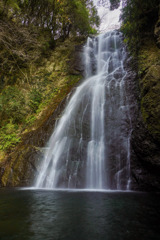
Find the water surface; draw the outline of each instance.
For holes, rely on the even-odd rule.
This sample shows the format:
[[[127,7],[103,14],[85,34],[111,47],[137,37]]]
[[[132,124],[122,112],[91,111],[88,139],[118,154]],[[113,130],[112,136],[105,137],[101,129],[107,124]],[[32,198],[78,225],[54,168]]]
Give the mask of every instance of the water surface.
[[[0,190],[0,240],[156,240],[160,239],[160,229],[159,224],[160,210],[160,194],[128,192],[86,192],[58,191],[28,190],[19,190]]]

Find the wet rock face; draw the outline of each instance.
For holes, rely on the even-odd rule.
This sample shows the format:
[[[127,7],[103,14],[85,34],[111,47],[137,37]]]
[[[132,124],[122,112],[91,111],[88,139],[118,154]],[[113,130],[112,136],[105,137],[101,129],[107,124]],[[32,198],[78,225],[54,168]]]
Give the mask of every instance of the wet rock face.
[[[154,138],[160,143],[160,95],[159,97],[160,89],[160,65],[155,64],[149,68],[145,76],[144,77],[140,82],[141,90],[141,98],[142,96],[141,105],[141,109],[143,118],[146,124],[148,129]]]
[[[149,108],[145,106],[142,106],[144,102],[143,98],[148,99],[147,94],[150,94],[151,91],[155,92],[155,87],[159,86],[159,74],[157,74],[158,66],[151,66],[151,68],[146,71],[145,75],[143,75],[143,80],[139,81],[136,73],[137,71],[137,63],[131,59],[128,59],[126,62],[125,67],[128,73],[127,76],[129,84],[128,95],[129,95],[129,99],[133,104],[131,111],[132,126],[133,128],[131,138],[131,190],[148,191],[160,191],[160,144],[158,134],[153,134],[160,124],[158,126],[158,114],[153,114],[160,101],[157,100],[159,95],[157,95],[157,98],[151,98],[152,106],[153,108]],[[144,118],[142,113],[142,109],[148,113],[148,123],[150,118],[156,122],[151,124],[152,125],[152,132],[150,129]],[[139,96],[141,92],[141,97]],[[155,105],[153,107],[153,102]]]
[[[83,49],[84,45],[83,44],[81,45],[76,45],[75,48],[75,53],[73,58],[72,58],[68,61],[69,65],[69,72],[74,75],[84,74],[84,65],[82,59]]]
[[[143,121],[141,117],[137,118],[137,123],[132,135],[131,143],[132,147],[132,163],[131,161],[132,177],[133,182],[132,185],[133,189],[137,190],[148,191],[160,190],[160,146],[148,131],[146,127],[143,123]]]
[[[11,171],[9,168],[9,172],[6,179],[3,178],[3,182],[2,180],[3,185],[8,186],[24,186],[24,187],[32,184],[34,180],[35,176],[37,172],[37,168],[36,167],[38,163],[42,156],[42,153],[40,149],[33,146],[24,145],[22,146],[21,146],[19,150],[14,154],[12,155],[10,161],[13,157],[14,160],[11,167]],[[4,185],[4,181],[6,180],[6,182]]]
[[[113,10],[118,8],[120,4],[120,0],[110,0],[111,5],[110,6],[110,10]]]
[[[157,47],[153,47],[154,42],[149,43],[149,39],[147,44],[144,48],[141,54],[141,59],[138,63],[139,72],[143,72],[141,75],[137,76],[135,80],[139,86],[139,108],[135,116],[134,121],[134,125],[131,140],[131,162],[132,184],[132,189],[146,191],[159,191],[160,189],[160,124],[160,68],[158,59],[159,51]]]

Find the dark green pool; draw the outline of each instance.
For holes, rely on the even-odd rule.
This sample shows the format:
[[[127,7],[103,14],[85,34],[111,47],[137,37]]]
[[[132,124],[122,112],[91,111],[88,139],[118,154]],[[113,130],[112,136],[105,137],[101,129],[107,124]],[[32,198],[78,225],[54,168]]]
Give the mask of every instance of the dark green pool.
[[[153,240],[160,240],[160,194],[147,193],[101,192],[73,192],[57,191],[27,190],[0,190],[0,240],[56,240]]]

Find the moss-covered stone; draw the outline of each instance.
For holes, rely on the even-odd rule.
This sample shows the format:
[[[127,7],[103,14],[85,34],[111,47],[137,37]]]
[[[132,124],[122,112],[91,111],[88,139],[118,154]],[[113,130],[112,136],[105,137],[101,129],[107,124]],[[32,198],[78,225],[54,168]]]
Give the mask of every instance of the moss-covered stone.
[[[138,63],[139,87],[140,93],[139,104],[140,108],[135,117],[135,121],[133,130],[131,138],[131,163],[132,183],[132,187],[137,190],[148,191],[160,191],[160,126],[160,49],[156,45],[155,41],[149,37],[144,41],[144,45],[141,48],[138,58]]]
[[[154,41],[148,40],[142,48],[139,54],[139,81],[141,93],[141,110],[143,119],[145,124],[146,124],[149,131],[154,138],[160,142],[160,49],[157,48]]]

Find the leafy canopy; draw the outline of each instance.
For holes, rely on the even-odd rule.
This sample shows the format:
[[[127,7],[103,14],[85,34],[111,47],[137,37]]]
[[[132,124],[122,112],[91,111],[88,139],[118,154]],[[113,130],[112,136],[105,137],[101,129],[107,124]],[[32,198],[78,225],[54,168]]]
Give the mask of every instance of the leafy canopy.
[[[139,49],[140,46],[143,42],[146,36],[149,34],[153,35],[153,29],[154,25],[158,18],[159,0],[130,0],[126,0],[126,5],[123,9],[122,17],[123,21],[123,24],[121,29],[125,36],[125,41],[128,45],[130,50],[133,54],[136,54]]]

